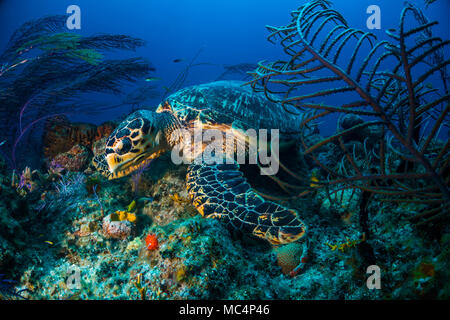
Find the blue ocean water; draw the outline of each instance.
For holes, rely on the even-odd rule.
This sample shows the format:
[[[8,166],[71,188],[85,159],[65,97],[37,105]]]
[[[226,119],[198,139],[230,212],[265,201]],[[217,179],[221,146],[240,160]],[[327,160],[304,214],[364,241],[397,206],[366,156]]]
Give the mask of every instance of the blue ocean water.
[[[201,50],[197,62],[209,64],[192,68],[184,85],[204,83],[215,80],[223,71],[223,65],[232,65],[242,63],[256,63],[263,60],[287,59],[279,47],[268,42],[266,25],[281,26],[290,21],[290,12],[302,5],[305,1],[291,0],[272,1],[268,0],[212,0],[196,0],[186,1],[182,0],[148,1],[131,0],[125,2],[119,0],[97,1],[82,0],[76,1],[53,1],[1,0],[0,5],[0,49],[5,46],[14,30],[27,21],[47,15],[66,14],[67,7],[74,4],[81,8],[81,30],[70,31],[84,35],[90,35],[98,33],[125,34],[144,39],[148,45],[138,49],[136,56],[142,56],[149,60],[156,68],[155,77],[161,78],[160,87],[169,86],[192,58]],[[372,32],[378,36],[380,40],[386,37],[385,30],[398,27],[403,2],[386,0],[364,0],[360,1],[338,0],[333,2],[335,9],[341,12],[351,26]],[[437,5],[426,8],[422,0],[415,0],[410,2],[423,8],[426,15],[430,20],[437,20],[440,24],[434,29],[435,35],[444,37],[450,28],[450,23],[447,17],[450,7],[449,1],[442,1]],[[371,5],[378,5],[381,10],[381,30],[367,30],[366,21],[369,16],[365,10]],[[108,113],[96,116],[70,115],[74,120],[98,123],[116,118],[114,114]],[[119,103],[116,97],[102,97],[102,103]],[[160,98],[156,98],[150,102],[156,107],[160,102]],[[172,63],[176,59],[182,59],[182,63]],[[123,110],[119,113],[127,113],[127,109]],[[120,58],[121,53],[114,55]],[[129,55],[126,51],[123,55]]]

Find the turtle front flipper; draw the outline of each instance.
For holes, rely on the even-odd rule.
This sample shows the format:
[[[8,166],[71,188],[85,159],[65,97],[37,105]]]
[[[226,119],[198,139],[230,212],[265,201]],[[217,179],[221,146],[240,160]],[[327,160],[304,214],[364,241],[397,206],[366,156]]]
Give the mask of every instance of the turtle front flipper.
[[[270,201],[264,199],[253,191],[240,171],[237,163],[231,164],[215,164],[211,165],[201,164],[191,164],[188,169],[187,180],[187,187],[189,195],[194,205],[203,216],[222,219],[238,229],[268,241],[273,245],[289,243],[299,239],[306,233],[306,226],[297,216],[297,212]]]

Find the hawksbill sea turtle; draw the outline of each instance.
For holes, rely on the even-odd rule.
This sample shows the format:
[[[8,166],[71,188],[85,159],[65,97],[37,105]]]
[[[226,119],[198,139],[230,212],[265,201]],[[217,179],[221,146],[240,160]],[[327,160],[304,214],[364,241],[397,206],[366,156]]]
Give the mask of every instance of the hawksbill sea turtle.
[[[223,131],[230,129],[234,132],[250,129],[279,129],[281,140],[293,140],[292,131],[299,125],[299,117],[284,110],[282,106],[269,101],[263,94],[256,93],[239,81],[219,81],[185,88],[167,97],[158,107],[156,111],[140,110],[131,114],[119,125],[107,139],[105,153],[96,156],[93,161],[94,167],[109,179],[121,178],[139,169],[149,161],[172,149],[184,139],[179,129],[193,130],[194,124],[200,122],[203,128],[215,128]],[[217,218],[244,232],[269,241],[273,246],[296,241],[305,235],[307,227],[298,217],[298,212],[271,201],[267,201],[253,190],[239,169],[239,165],[236,161],[207,164],[203,162],[199,163],[194,161],[189,165],[187,173],[187,190],[192,203],[204,217]]]

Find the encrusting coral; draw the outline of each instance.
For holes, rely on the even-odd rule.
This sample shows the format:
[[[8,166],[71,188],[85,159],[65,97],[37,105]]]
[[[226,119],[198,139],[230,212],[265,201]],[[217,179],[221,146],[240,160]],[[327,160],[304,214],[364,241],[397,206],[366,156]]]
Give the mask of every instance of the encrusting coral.
[[[123,240],[127,238],[132,235],[133,227],[133,223],[126,219],[114,218],[114,214],[110,214],[105,217],[102,222],[102,227],[104,235],[108,238],[119,239]]]

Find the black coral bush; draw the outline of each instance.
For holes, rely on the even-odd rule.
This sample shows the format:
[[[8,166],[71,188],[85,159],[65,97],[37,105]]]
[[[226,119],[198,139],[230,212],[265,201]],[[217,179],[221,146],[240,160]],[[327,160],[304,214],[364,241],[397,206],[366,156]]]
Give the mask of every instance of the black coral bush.
[[[22,150],[20,142],[30,137],[30,132],[45,119],[57,115],[96,110],[98,106],[82,100],[79,95],[90,92],[102,92],[118,94],[123,83],[133,81],[148,74],[154,68],[143,58],[105,59],[105,53],[111,50],[135,50],[145,44],[142,40],[125,35],[100,34],[91,36],[84,36],[68,32],[65,26],[66,16],[50,16],[24,23],[12,36],[0,57],[0,125],[0,134],[1,150],[10,161],[12,167],[17,168],[26,164],[30,154],[30,146],[37,146],[38,142],[28,143],[27,150]]]
[[[350,27],[342,15],[331,7],[327,0],[315,0],[307,3],[291,13],[292,19],[288,25],[281,27],[267,27],[270,33],[268,40],[281,45],[287,57],[286,61],[261,62],[253,74],[253,79],[250,83],[255,90],[265,92],[268,98],[301,110],[305,112],[301,130],[306,130],[313,122],[331,115],[352,115],[363,117],[364,122],[357,122],[331,136],[310,144],[308,139],[303,140],[305,155],[311,157],[327,176],[315,185],[329,189],[359,189],[368,193],[382,195],[386,201],[404,201],[424,204],[428,208],[419,217],[425,220],[438,219],[448,215],[449,188],[449,143],[447,135],[449,115],[449,100],[447,67],[450,61],[445,55],[449,42],[433,35],[432,28],[438,22],[429,22],[419,9],[407,3],[401,14],[399,27],[395,30],[387,30],[388,40],[379,41],[372,33]],[[380,134],[375,146],[369,147],[364,143],[362,156],[344,144],[345,137],[370,127],[376,128]],[[339,147],[344,155],[340,166],[332,166],[323,162],[318,156],[321,147],[331,143]],[[401,160],[393,163],[393,156]]]

